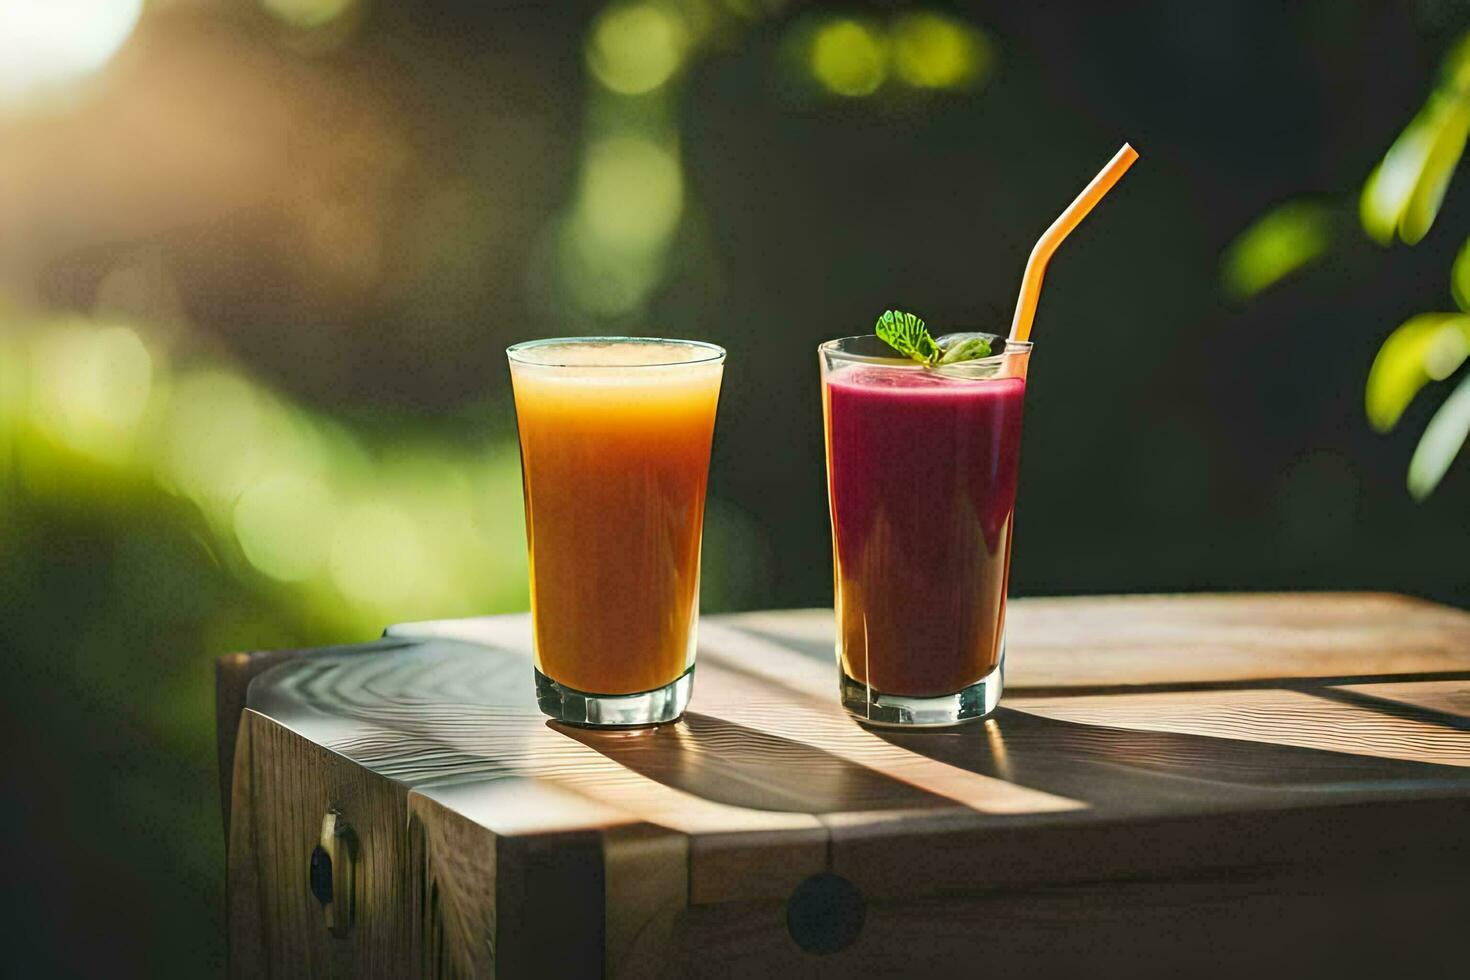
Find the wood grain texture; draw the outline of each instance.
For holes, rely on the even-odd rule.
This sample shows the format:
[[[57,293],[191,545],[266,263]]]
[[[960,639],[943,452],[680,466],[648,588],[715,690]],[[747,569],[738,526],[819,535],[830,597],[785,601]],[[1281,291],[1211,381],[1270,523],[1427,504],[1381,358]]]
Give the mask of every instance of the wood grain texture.
[[[230,781],[229,804],[231,810],[225,821],[227,937],[230,977],[269,976],[270,940],[264,913],[267,883],[261,881],[260,868],[261,848],[257,834],[257,811],[254,787],[256,776],[252,747],[255,725],[242,711],[237,727],[235,748],[230,756],[231,772],[221,777]]]
[[[1224,690],[1039,698],[1014,697],[1007,705],[1012,710],[1071,723],[1137,731],[1160,732],[1270,744],[1455,767],[1470,767],[1470,732],[1363,710],[1359,707],[1299,691],[1279,690]]]
[[[784,935],[782,906],[753,903],[689,908],[679,923],[678,942],[667,952],[662,970],[650,970],[645,976],[788,976],[848,980],[852,977],[1088,977],[1169,978],[1454,976],[1461,972],[1457,939],[1468,904],[1453,882],[1470,868],[1465,853],[1451,854],[1447,865],[1408,852],[1355,864],[1257,869],[1227,878],[1126,879],[869,903],[863,928],[853,946],[823,957],[802,952]]]
[[[417,972],[421,976],[481,977],[494,975],[497,928],[496,884],[497,880],[496,837],[468,819],[418,795],[409,798],[409,855],[405,870],[414,873],[416,923],[422,955]]]
[[[216,720],[218,761],[221,790],[222,813],[226,835],[228,837],[234,774],[234,758],[241,717],[246,705],[249,684],[259,674],[272,667],[298,656],[300,651],[280,650],[232,653],[217,658],[215,665],[216,681]]]
[[[1385,682],[1338,686],[1334,690],[1352,693],[1370,699],[1408,706],[1433,712],[1450,723],[1470,723],[1470,678],[1452,680],[1408,682]]]
[[[1008,605],[1008,691],[1182,684],[1193,685],[1295,678],[1358,677],[1470,670],[1470,613],[1401,596],[1372,593],[1298,593],[1294,594],[1079,597],[1016,600]],[[832,635],[831,610],[805,610],[795,613],[759,613],[722,617],[721,622],[770,636],[814,655],[831,657]]]
[[[236,810],[229,841],[231,972],[236,976],[398,977],[411,973],[420,960],[410,865],[407,835],[407,792],[403,787],[293,733],[255,711],[246,710],[242,722],[249,748],[236,758]],[[326,927],[308,881],[311,855],[320,831],[322,816],[329,808],[343,812],[361,842],[357,870],[356,920],[346,936],[338,939]]]
[[[1244,870],[1229,879],[1130,879],[870,903],[856,944],[829,956],[806,955],[785,938],[780,905],[740,904],[725,908],[691,907],[683,915],[667,967],[644,976],[797,977],[935,977],[961,979],[996,977],[1309,977],[1458,976],[1460,918],[1470,907],[1451,882],[1470,868],[1465,854],[1453,854],[1447,867],[1411,853],[1350,864]]]
[[[899,964],[889,953],[922,936],[941,976],[992,917],[1009,923],[995,962],[1044,949],[1048,921],[1089,931],[1080,895],[1092,888],[1144,910],[1138,922],[1174,930],[1190,882],[1221,899],[1240,870],[1374,867],[1470,849],[1470,736],[1461,701],[1470,679],[1470,615],[1400,597],[1299,595],[1018,601],[1012,604],[1006,699],[985,723],[943,732],[889,732],[856,725],[837,705],[831,611],[711,616],[702,625],[693,703],[681,722],[645,732],[598,732],[551,724],[534,706],[527,616],[395,626],[378,644],[313,652],[262,673],[251,684],[235,757],[230,837],[232,926],[245,972],[280,973],[293,962],[330,975],[347,963],[388,964],[440,975],[536,975],[548,947],[616,976],[711,972],[701,948],[770,969],[853,971],[860,964]],[[314,933],[301,849],[320,824],[320,808],[341,800],[346,817],[367,827],[381,863],[359,873],[366,926],[344,941]],[[835,872],[857,885],[873,913],[858,944],[821,960],[801,951],[785,929],[784,904],[806,877]],[[1268,919],[1275,898],[1239,897]],[[1298,916],[1320,903],[1309,896],[1280,914]],[[1103,931],[1075,954],[1101,956]]]

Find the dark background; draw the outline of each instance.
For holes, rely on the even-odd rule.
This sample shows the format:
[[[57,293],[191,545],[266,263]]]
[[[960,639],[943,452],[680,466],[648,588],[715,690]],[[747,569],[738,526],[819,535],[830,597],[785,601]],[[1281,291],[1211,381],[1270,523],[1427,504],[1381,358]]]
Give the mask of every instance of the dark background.
[[[829,604],[831,592],[815,345],[867,329],[884,308],[913,309],[941,329],[1005,329],[1030,243],[1126,138],[1142,159],[1053,262],[1036,322],[1012,594],[1265,589],[1390,589],[1470,606],[1470,476],[1460,464],[1423,504],[1405,491],[1405,465],[1442,392],[1421,396],[1387,438],[1368,429],[1363,380],[1383,337],[1413,313],[1452,309],[1448,272],[1470,223],[1470,195],[1452,182],[1439,219],[1418,246],[1377,247],[1357,227],[1362,182],[1428,95],[1470,12],[1463,2],[1091,2],[843,5],[695,0],[650,5],[612,29],[604,5],[298,0],[148,5],[107,64],[68,77],[0,75],[0,742],[5,748],[0,810],[9,969],[200,975],[223,966],[223,858],[214,757],[211,658],[228,650],[366,640],[390,621],[508,611],[526,606],[517,461],[503,348],[517,339],[587,333],[687,336],[721,343],[730,351],[715,446],[705,560],[705,611]],[[1221,286],[1222,255],[1265,212],[1298,199],[1317,209],[1327,241],[1313,262],[1243,299]],[[921,22],[936,45],[901,54],[896,39]],[[92,19],[61,32],[109,39]]]

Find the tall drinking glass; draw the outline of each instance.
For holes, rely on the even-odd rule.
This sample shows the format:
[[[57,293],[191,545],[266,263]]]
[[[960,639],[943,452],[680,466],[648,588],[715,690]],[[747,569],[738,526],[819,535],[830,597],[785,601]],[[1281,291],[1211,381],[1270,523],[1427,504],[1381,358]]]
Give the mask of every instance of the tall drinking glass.
[[[695,654],[702,526],[711,444],[725,353],[720,347],[700,342],[641,338],[569,338],[526,342],[508,348],[520,441],[530,571],[537,698],[543,712],[566,723],[603,727],[642,726],[675,720],[684,712],[691,692]]]
[[[873,335],[836,340],[820,345],[830,509],[833,535],[837,644],[842,702],[851,714],[873,724],[904,726],[947,725],[986,717],[1000,699],[1004,674],[1005,614],[1024,395],[1031,344],[1010,342],[996,357],[932,368],[898,357]]]

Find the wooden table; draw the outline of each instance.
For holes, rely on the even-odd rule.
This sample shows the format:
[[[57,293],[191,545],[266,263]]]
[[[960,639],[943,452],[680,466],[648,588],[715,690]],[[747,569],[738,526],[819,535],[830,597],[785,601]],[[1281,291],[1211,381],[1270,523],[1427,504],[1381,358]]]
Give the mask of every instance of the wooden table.
[[[1011,603],[1007,694],[993,719],[947,732],[895,733],[855,725],[838,706],[830,609],[707,617],[702,623],[694,697],[684,721],[652,731],[599,733],[551,724],[534,707],[526,616],[400,625],[366,646],[225,657],[219,665],[221,751],[228,841],[231,963],[235,975],[867,976],[900,973],[936,976],[1285,974],[1400,975],[1450,962],[1470,915],[1470,613],[1377,593],[1022,600]]]

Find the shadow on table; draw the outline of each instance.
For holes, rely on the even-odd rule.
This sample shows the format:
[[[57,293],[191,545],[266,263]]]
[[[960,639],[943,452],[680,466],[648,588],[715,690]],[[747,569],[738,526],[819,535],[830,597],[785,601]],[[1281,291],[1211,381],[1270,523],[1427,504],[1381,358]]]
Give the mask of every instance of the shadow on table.
[[[1219,804],[1223,800],[1282,799],[1284,795],[1335,793],[1347,790],[1427,788],[1465,780],[1469,774],[1463,768],[1255,741],[1112,727],[1058,720],[1002,706],[983,723],[954,729],[907,732],[874,728],[868,730],[895,746],[959,768],[1083,801],[1101,810],[1136,811],[1141,799],[1158,806],[1173,803]]]
[[[655,781],[706,800],[749,809],[819,814],[858,811],[937,808],[954,805],[945,799],[808,744],[762,732],[691,711],[678,723],[658,728],[628,732],[597,731],[549,722],[550,726],[633,771]]]

